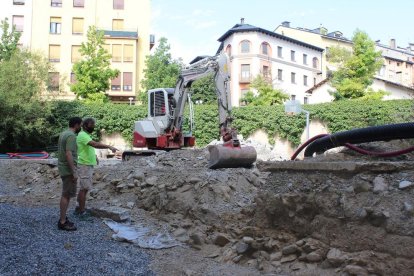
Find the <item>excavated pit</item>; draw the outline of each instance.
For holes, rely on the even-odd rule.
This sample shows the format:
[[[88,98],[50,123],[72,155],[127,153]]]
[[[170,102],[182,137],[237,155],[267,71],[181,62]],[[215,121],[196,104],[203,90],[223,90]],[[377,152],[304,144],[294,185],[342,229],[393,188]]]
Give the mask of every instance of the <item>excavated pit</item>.
[[[95,207],[106,206],[117,206],[130,209],[132,220],[139,220],[140,208],[149,213],[153,219],[170,226],[173,235],[180,241],[187,244],[204,256],[226,263],[234,263],[256,269],[260,273],[297,275],[411,275],[414,270],[414,184],[413,163],[410,158],[403,160],[354,160],[318,159],[299,162],[263,162],[253,169],[229,169],[213,170],[207,169],[207,150],[182,150],[97,168],[94,177],[94,187],[91,192],[88,204]],[[40,205],[46,201],[57,202],[61,184],[54,164],[40,164],[28,161],[11,162],[0,162],[0,178],[16,185],[1,194],[0,202],[29,203]],[[19,198],[16,193],[24,196]]]

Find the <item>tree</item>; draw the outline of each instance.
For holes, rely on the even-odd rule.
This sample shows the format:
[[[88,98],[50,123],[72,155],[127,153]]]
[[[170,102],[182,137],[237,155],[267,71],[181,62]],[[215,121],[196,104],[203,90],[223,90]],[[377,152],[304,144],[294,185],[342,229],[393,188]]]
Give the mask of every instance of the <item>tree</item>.
[[[9,60],[13,54],[14,53],[15,53],[18,48],[18,43],[21,36],[21,33],[16,31],[16,29],[14,25],[12,27],[10,31],[10,25],[8,22],[8,18],[6,17],[5,19],[1,21],[0,26],[1,31],[2,35],[1,34],[0,49],[0,61],[5,60]]]
[[[193,83],[191,88],[192,92],[192,97],[191,97],[193,102],[200,101],[204,104],[213,104],[217,102],[216,85],[215,86],[214,75],[212,74],[210,75],[202,78],[198,80]]]
[[[175,87],[176,82],[181,70],[183,66],[181,60],[175,60],[171,57],[170,48],[168,41],[165,37],[160,38],[159,43],[154,53],[154,54],[147,56],[145,63],[146,67],[144,70],[144,79],[141,83],[142,89],[143,90],[140,94],[140,99],[143,103],[147,101],[147,91],[153,89],[158,88],[162,88]]]
[[[331,81],[332,86],[336,89],[334,96],[336,100],[343,99],[349,99],[360,98],[364,96],[368,87],[372,84],[374,76],[381,67],[383,63],[381,56],[381,52],[375,50],[375,44],[365,32],[357,30],[353,37],[353,49],[351,57],[345,61],[343,66],[338,71],[334,72]]]
[[[344,64],[350,59],[352,55],[352,51],[340,46],[332,46],[334,47],[329,47],[329,49],[327,52],[327,60],[331,63],[335,64],[340,65],[340,66]]]
[[[79,51],[82,57],[82,59],[74,64],[72,69],[75,75],[76,82],[71,85],[71,90],[75,93],[77,98],[86,99],[90,98],[102,100],[106,99],[105,91],[107,91],[110,87],[109,80],[115,78],[119,75],[119,70],[113,69],[110,68],[110,63],[111,55],[107,50],[103,48],[104,44],[104,32],[97,30],[95,26],[90,26],[87,33],[87,42],[82,43]]]
[[[37,148],[45,146],[52,131],[48,122],[48,117],[50,114],[49,104],[41,99],[41,94],[46,86],[50,67],[47,60],[39,54],[17,49],[11,54],[9,58],[0,61],[0,118],[0,150],[3,152]]]
[[[256,94],[251,90],[240,100],[245,102],[249,105],[262,106],[268,106],[272,105],[281,104],[290,97],[280,89],[276,89],[272,86],[271,82],[266,80],[262,75],[258,75],[251,83],[250,88],[256,90],[258,94]]]

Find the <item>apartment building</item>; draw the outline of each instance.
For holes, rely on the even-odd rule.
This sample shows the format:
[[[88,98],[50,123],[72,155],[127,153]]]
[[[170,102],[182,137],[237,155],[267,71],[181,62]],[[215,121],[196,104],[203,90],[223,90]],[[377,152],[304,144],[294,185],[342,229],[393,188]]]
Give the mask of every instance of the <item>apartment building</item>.
[[[231,64],[231,98],[232,106],[244,105],[241,100],[248,91],[251,81],[258,75],[263,75],[266,79],[272,83],[273,87],[281,89],[291,97],[289,98],[298,100],[302,103],[309,103],[308,95],[305,92],[311,87],[322,80],[322,59],[323,49],[307,43],[279,34],[261,28],[246,24],[242,20],[241,24],[237,24],[218,39],[221,44],[218,52],[225,51],[230,56]]]
[[[406,48],[397,47],[395,39],[391,39],[389,45],[384,45],[377,41],[376,44],[376,49],[382,52],[382,55],[384,59],[384,65],[375,77],[407,87],[414,87],[414,69],[413,65],[414,57],[414,44],[411,44]],[[284,21],[275,30],[276,33],[289,36],[296,39],[319,47],[325,49],[322,59],[322,63],[326,65],[322,69],[322,74],[325,79],[330,71],[336,70],[336,66],[329,61],[329,48],[335,46],[339,46],[352,51],[353,41],[343,36],[342,32],[338,31],[330,32],[322,26],[314,29],[300,28],[291,27],[290,22]]]
[[[48,57],[54,68],[49,74],[50,81],[49,86],[50,90],[60,91],[59,97],[66,99],[73,99],[74,95],[70,90],[70,83],[76,81],[72,72],[72,65],[81,58],[79,51],[81,44],[87,40],[86,36],[88,27],[93,25],[105,33],[105,48],[112,54],[111,67],[118,69],[121,73],[117,78],[111,81],[110,89],[107,93],[113,102],[129,102],[134,99],[140,88],[140,83],[143,78],[143,71],[145,64],[145,57],[149,55],[150,49],[154,44],[154,38],[150,33],[150,0],[4,0],[2,3],[2,13],[6,10],[16,27],[23,31],[22,43],[27,46],[33,51],[38,51]],[[3,10],[4,4],[9,5]]]
[[[21,32],[21,37],[19,43],[22,46],[26,47],[30,47],[31,36],[32,12],[32,1],[26,0],[1,0],[0,16],[0,20],[7,18],[10,25],[15,25],[17,31]]]

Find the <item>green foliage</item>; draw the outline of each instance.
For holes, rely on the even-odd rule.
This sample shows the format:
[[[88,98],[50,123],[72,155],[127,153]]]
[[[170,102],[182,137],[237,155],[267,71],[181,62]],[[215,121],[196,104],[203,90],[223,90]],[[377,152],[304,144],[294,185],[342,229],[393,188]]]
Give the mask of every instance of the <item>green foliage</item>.
[[[204,105],[205,104],[213,104],[217,102],[216,86],[215,83],[214,78],[214,74],[207,76],[198,80],[193,83],[191,89],[192,93],[191,97],[193,101],[194,102],[198,101],[202,101]]]
[[[362,100],[381,100],[385,97],[384,96],[392,94],[390,92],[383,90],[374,91],[372,88],[368,88],[365,94],[361,99]]]
[[[1,21],[0,26],[1,32],[2,34],[0,40],[0,61],[7,60],[9,60],[14,53],[15,53],[18,48],[18,43],[21,36],[21,33],[16,31],[15,26],[13,25],[10,31],[10,25],[8,22],[8,18],[6,17],[5,19]]]
[[[381,52],[375,50],[375,43],[368,36],[365,32],[357,30],[353,37],[353,51],[351,56],[345,60],[343,66],[338,71],[334,72],[331,81],[332,86],[336,89],[334,96],[336,100],[345,99],[355,99],[363,97],[365,95],[367,87],[372,84],[375,73],[379,70],[382,65]]]
[[[259,75],[251,82],[250,89],[253,89],[257,91],[257,96],[250,90],[241,101],[244,101],[247,105],[262,106],[269,106],[277,104],[281,104],[290,97],[279,89],[274,89],[271,83],[265,79],[262,75]]]
[[[102,101],[105,95],[105,91],[109,89],[110,85],[109,80],[119,76],[119,70],[113,69],[110,68],[110,62],[111,56],[106,49],[103,48],[104,42],[104,32],[97,30],[95,26],[90,26],[87,33],[87,42],[81,43],[80,51],[82,59],[74,64],[72,69],[75,75],[76,82],[71,85],[71,89],[76,95],[78,99],[98,99],[98,101]],[[96,96],[95,94],[101,94],[100,96]]]
[[[183,65],[181,61],[172,59],[170,51],[170,46],[166,38],[162,37],[159,41],[159,45],[157,47],[155,51],[152,55],[146,57],[144,73],[144,79],[141,83],[142,87],[142,91],[139,98],[143,103],[147,103],[147,91],[152,89],[159,88],[166,88],[175,87],[175,85],[181,69]]]
[[[47,121],[50,114],[50,110],[47,103],[41,100],[40,96],[47,82],[49,68],[49,64],[42,56],[23,50],[16,49],[9,58],[0,61],[0,146],[2,152],[15,150],[28,149],[37,145],[45,145],[48,141],[43,139],[51,134],[51,129]]]
[[[341,65],[345,64],[352,56],[352,52],[349,50],[343,47],[339,46],[332,46],[334,47],[329,47],[329,49],[327,52],[327,59],[329,62],[330,63]]]

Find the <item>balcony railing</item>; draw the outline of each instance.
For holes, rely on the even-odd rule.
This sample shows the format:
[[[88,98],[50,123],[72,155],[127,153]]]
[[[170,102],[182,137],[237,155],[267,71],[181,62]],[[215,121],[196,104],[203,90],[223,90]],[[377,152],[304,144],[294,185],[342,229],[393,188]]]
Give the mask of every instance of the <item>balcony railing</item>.
[[[239,83],[250,83],[252,80],[252,75],[249,73],[243,73],[239,75]]]

